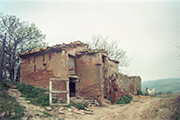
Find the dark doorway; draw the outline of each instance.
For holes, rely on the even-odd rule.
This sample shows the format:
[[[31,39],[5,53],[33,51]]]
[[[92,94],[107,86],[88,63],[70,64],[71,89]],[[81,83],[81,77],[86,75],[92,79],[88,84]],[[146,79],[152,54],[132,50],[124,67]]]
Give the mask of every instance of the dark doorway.
[[[75,93],[75,82],[70,82],[69,86],[70,90],[70,97],[75,97],[76,96]]]

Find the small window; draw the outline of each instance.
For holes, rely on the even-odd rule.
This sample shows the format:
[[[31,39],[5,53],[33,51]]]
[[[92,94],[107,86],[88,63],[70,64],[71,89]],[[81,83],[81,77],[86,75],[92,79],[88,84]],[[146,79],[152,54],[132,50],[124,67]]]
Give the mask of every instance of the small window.
[[[45,61],[45,55],[43,55],[43,61]]]
[[[34,72],[36,72],[36,65],[34,65]]]
[[[51,60],[51,53],[49,53],[49,60]]]
[[[35,64],[35,59],[36,57],[34,55],[34,61],[33,61]]]

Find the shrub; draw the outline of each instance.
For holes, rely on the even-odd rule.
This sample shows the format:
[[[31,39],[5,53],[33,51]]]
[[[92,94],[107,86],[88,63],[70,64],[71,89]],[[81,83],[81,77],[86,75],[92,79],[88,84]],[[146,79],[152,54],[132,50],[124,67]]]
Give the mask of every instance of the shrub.
[[[121,99],[123,98],[118,98],[116,102],[116,104],[125,104],[125,102]]]
[[[79,109],[84,109],[84,105],[82,103],[78,104],[77,102],[76,107]]]
[[[134,98],[130,95],[128,94],[126,96],[131,100]]]
[[[138,90],[137,91],[137,95],[143,95],[142,91]]]
[[[3,89],[7,90],[11,87],[5,83],[7,82],[2,81],[0,84],[0,88],[1,92]]]
[[[127,95],[123,95],[121,96],[125,103],[130,103],[131,99],[126,96]]]
[[[111,97],[110,97],[107,99],[111,101],[111,103],[113,103],[113,101]]]

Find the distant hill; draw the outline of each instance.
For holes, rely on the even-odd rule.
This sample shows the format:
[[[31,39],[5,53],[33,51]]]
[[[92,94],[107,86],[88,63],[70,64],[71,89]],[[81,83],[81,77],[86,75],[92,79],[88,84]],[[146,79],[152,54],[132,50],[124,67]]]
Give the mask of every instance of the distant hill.
[[[176,93],[180,92],[180,78],[168,78],[164,79],[160,79],[151,81],[142,81],[142,86],[141,86],[142,88],[141,89],[143,93],[146,92],[146,88],[149,88],[151,91],[154,87],[155,91],[155,93],[163,92],[164,93],[169,92]]]

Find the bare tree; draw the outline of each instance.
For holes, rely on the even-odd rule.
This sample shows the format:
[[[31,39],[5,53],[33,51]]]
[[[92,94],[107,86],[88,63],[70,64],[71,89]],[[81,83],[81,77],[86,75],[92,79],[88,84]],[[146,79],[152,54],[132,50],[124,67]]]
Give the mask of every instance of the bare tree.
[[[108,40],[108,37],[104,38],[100,35],[96,35],[94,36],[93,36],[91,41],[89,42],[88,43],[91,49],[105,49],[108,53],[108,55],[111,59],[116,60],[120,62],[119,65],[119,66],[124,67],[128,67],[131,60],[131,59],[128,58],[126,52],[127,51],[122,50],[124,49],[119,48],[119,45],[120,41],[116,40]]]

